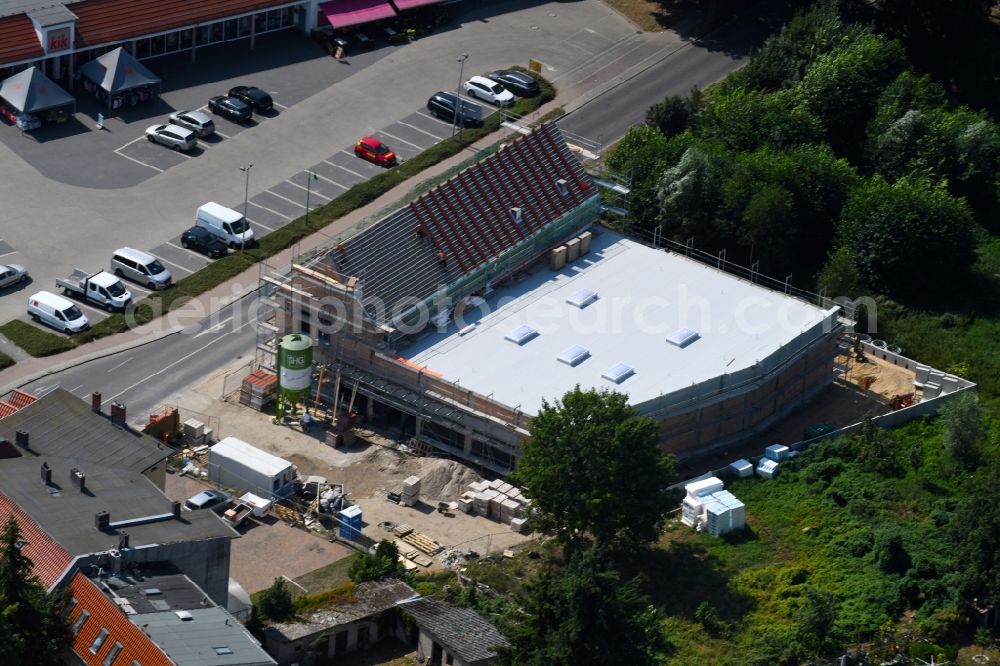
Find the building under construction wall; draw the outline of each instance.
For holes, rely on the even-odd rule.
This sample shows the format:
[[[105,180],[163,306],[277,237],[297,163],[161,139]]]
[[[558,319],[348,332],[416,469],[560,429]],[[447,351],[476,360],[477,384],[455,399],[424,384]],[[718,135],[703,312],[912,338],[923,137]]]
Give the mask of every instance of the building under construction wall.
[[[362,230],[297,258],[288,272],[263,274],[261,296],[271,309],[258,342],[258,362],[272,368],[275,336],[303,332],[316,339],[315,361],[324,367],[326,391],[336,391],[370,422],[402,430],[403,435],[500,473],[514,467],[531,419],[545,400],[554,401],[576,385],[628,392],[633,407],[660,422],[664,449],[686,453],[733,442],[769,424],[833,380],[839,313],[760,286],[673,253],[649,247],[592,224],[600,210],[599,194],[553,123],[535,128],[421,197]]]

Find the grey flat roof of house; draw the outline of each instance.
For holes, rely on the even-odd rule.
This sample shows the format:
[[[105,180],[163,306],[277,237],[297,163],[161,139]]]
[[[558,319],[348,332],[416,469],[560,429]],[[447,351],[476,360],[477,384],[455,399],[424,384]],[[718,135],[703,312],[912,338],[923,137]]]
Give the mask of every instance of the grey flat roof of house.
[[[0,0],[0,18],[15,15],[43,11],[50,9],[55,11],[67,5],[73,4],[82,0]]]
[[[115,574],[93,579],[104,592],[110,597],[124,600],[119,605],[127,614],[136,615],[182,610],[202,609],[206,605],[207,595],[185,575],[172,565],[165,565],[161,567],[144,567],[136,571],[128,570]]]
[[[399,602],[414,595],[414,590],[404,582],[392,579],[364,582],[354,586],[350,602],[339,603],[311,612],[298,621],[285,623],[276,623],[267,627],[266,631],[279,633],[286,641],[291,641],[374,615],[393,607]]]
[[[163,462],[169,451],[148,436],[111,425],[107,418],[93,413],[87,404],[63,390],[56,390],[0,421],[0,437],[14,441],[17,429],[29,433],[29,451],[12,445],[5,450],[19,452],[20,456],[0,459],[0,488],[65,549],[73,555],[103,552],[118,546],[120,529],[128,533],[131,547],[236,536],[235,532],[211,511],[182,512],[178,518],[171,517],[172,503],[142,471]],[[111,523],[150,517],[149,521],[101,531],[96,528],[95,515],[101,511],[109,511]],[[84,492],[70,481],[73,467],[85,475]],[[51,484],[42,483],[41,470],[43,462],[51,468]]]
[[[422,597],[399,603],[400,609],[414,618],[419,626],[432,634],[436,641],[466,662],[472,662],[488,659],[496,656],[496,648],[509,644],[505,637],[492,625],[471,609],[453,606]]]
[[[189,609],[191,620],[181,620],[175,612],[149,613],[130,617],[179,666],[272,666],[276,663],[242,625],[220,607]],[[218,653],[217,648],[227,648],[232,654]]]
[[[29,17],[39,24],[42,28],[62,23],[66,23],[74,21],[78,19],[76,15],[62,4],[55,4],[53,5],[34,9],[27,12]]]

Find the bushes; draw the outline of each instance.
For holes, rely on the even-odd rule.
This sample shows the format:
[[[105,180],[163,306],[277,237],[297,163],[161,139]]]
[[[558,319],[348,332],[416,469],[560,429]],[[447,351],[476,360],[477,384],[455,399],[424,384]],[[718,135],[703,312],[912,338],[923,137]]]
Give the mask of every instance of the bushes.
[[[8,367],[9,367],[15,363],[14,359],[4,353],[0,352],[0,371]]]
[[[31,356],[40,357],[61,353],[75,347],[77,343],[72,340],[44,330],[19,320],[13,320],[0,327],[0,334],[2,334]]]

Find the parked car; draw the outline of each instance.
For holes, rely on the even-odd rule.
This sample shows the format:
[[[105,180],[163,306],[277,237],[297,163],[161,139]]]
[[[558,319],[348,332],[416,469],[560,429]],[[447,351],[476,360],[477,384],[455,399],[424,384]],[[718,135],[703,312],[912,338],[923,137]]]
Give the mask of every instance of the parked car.
[[[15,264],[0,265],[0,289],[5,288],[23,282],[28,279],[28,270],[23,266]]]
[[[464,100],[460,100],[455,93],[447,92],[437,92],[428,99],[427,110],[433,115],[449,122],[455,122],[456,105],[460,103],[458,118],[458,123],[464,126],[476,126],[482,124],[482,107]]]
[[[171,148],[176,151],[189,151],[197,144],[197,137],[193,131],[177,125],[168,124],[150,126],[146,130],[146,137],[151,142],[159,143]]]
[[[190,110],[186,111],[178,111],[173,113],[168,117],[171,124],[177,125],[193,131],[200,137],[204,137],[212,134],[215,130],[214,122],[210,115],[202,111],[196,110]]]
[[[465,83],[463,88],[466,93],[472,97],[481,99],[500,107],[504,107],[512,105],[515,100],[514,95],[500,84],[493,81],[485,77],[476,75],[472,77]]]
[[[516,95],[523,97],[531,97],[539,94],[540,90],[537,82],[533,77],[528,74],[514,70],[499,70],[488,73],[485,77],[503,86]]]
[[[206,229],[202,227],[195,226],[188,229],[183,233],[180,240],[182,247],[203,253],[212,258],[217,258],[225,256],[228,252],[227,245]]]
[[[262,113],[273,109],[273,101],[270,95],[264,91],[254,86],[241,86],[232,87],[228,92],[228,96],[242,101],[252,107],[255,112]]]
[[[380,166],[390,167],[395,165],[397,161],[395,154],[383,143],[375,138],[366,136],[361,138],[355,145],[354,150],[356,156],[374,163]]]
[[[242,123],[250,120],[252,115],[251,107],[241,100],[220,95],[212,97],[208,103],[208,107],[211,112],[222,116],[232,121]]]
[[[207,509],[212,509],[220,513],[232,499],[232,495],[223,491],[213,490],[209,489],[201,492],[188,499],[184,504],[184,508],[191,511]]]

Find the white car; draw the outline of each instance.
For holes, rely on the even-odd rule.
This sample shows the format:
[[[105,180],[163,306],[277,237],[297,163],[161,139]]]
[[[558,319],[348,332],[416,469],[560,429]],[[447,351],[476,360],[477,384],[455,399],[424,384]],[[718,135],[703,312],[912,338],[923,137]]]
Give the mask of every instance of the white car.
[[[464,91],[469,95],[491,103],[497,106],[504,107],[512,105],[515,100],[514,95],[500,84],[482,76],[473,76],[464,85]]]
[[[171,148],[176,151],[188,151],[195,147],[197,143],[197,138],[194,132],[186,128],[171,124],[149,126],[146,130],[146,136],[149,141],[159,143]]]
[[[190,110],[186,111],[178,111],[173,113],[168,117],[171,124],[180,126],[193,131],[200,137],[204,137],[212,134],[215,130],[214,120],[209,114],[203,111],[195,110]]]
[[[24,266],[13,264],[8,265],[0,265],[0,289],[5,288],[18,283],[24,282],[28,277],[28,271]]]

